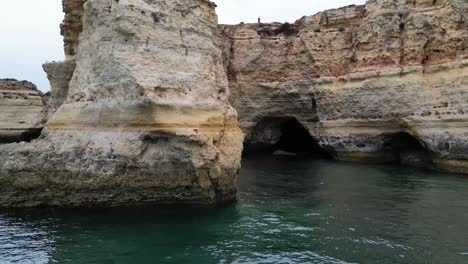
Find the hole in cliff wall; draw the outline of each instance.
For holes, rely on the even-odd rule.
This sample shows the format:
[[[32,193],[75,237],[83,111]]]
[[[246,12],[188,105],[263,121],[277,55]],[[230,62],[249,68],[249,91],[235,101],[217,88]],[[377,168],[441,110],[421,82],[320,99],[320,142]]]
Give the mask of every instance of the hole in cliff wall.
[[[322,148],[319,145],[317,141],[301,123],[296,118],[288,117],[269,117],[261,120],[255,127],[250,137],[246,141],[244,154],[265,153],[287,155],[298,155],[296,154],[312,156],[319,158],[331,158],[330,154]]]
[[[423,167],[421,168],[429,167],[431,163],[431,154],[419,140],[412,135],[408,133],[404,132],[388,135],[388,138],[384,146],[384,150],[389,154],[392,162],[415,167]]]

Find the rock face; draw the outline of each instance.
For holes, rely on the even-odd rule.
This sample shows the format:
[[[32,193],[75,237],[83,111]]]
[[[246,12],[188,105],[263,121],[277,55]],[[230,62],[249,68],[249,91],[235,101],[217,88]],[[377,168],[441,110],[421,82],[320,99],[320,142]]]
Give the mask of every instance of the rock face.
[[[224,51],[225,67],[228,74],[232,96],[230,100],[239,113],[240,124],[245,133],[248,145],[265,145],[278,144],[281,138],[292,131],[284,128],[284,120],[295,119],[306,129],[321,148],[337,159],[395,162],[468,174],[468,2],[464,0],[372,0],[363,6],[351,6],[323,12],[313,16],[304,17],[293,24],[245,24],[230,26],[220,26],[220,45]]]
[[[55,109],[59,108],[66,101],[69,91],[69,85],[76,67],[75,55],[77,54],[80,41],[80,35],[83,30],[84,3],[88,0],[63,0],[63,10],[65,14],[64,20],[60,27],[61,29],[61,34],[64,38],[64,51],[66,60],[62,62],[57,62],[47,63],[42,66],[47,75],[51,85],[52,102]]]
[[[142,0],[64,0],[66,16],[62,29],[65,41],[68,69],[61,69],[60,63],[45,65],[53,86],[56,79],[56,91],[66,88],[56,100],[57,110],[49,120],[40,138],[32,143],[8,144],[0,147],[0,207],[52,205],[61,206],[83,206],[158,203],[211,203],[235,199],[243,136],[237,124],[237,114],[227,101],[229,93],[228,82],[223,67],[221,51],[215,46],[217,19],[212,2],[204,0],[160,0],[156,1]],[[73,70],[71,81],[67,82]]]
[[[43,95],[34,84],[26,81],[18,81],[14,79],[0,79],[0,144],[25,141],[29,141],[39,136],[47,117],[47,107]]]
[[[69,85],[74,72],[76,67],[75,59],[68,59],[63,62],[57,62],[47,63],[43,65],[43,69],[47,74],[49,81],[51,85],[51,94],[52,104],[54,109],[58,109],[66,100],[69,92]]]

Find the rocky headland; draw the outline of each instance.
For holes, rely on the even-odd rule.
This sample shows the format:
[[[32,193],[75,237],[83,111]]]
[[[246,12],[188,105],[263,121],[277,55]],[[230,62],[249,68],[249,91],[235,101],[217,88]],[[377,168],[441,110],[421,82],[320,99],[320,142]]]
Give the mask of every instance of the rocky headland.
[[[230,101],[239,112],[240,126],[246,134],[246,150],[273,149],[278,148],[292,152],[309,151],[337,159],[372,162],[397,162],[415,166],[454,172],[468,173],[468,2],[464,0],[371,0],[362,6],[349,6],[303,17],[293,24],[270,23],[230,25],[223,25],[219,27],[220,45],[223,50],[232,95]]]
[[[51,103],[56,111],[47,116],[49,105],[33,84],[11,80],[0,80],[0,207],[59,206],[89,206],[167,203],[216,203],[235,199],[244,135],[246,139],[245,152],[268,151],[282,154],[303,153],[341,160],[400,163],[425,168],[468,174],[468,1],[461,0],[369,0],[366,5],[344,7],[304,17],[291,24],[285,23],[218,25],[214,3],[206,0],[63,0],[65,18],[61,28],[64,39],[65,61],[44,64],[52,88]]]

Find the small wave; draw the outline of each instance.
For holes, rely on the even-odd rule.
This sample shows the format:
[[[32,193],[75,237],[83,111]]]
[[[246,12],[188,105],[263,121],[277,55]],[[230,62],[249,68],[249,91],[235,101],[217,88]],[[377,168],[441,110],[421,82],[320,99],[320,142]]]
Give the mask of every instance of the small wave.
[[[321,255],[315,252],[306,251],[304,252],[286,252],[278,254],[253,253],[251,257],[241,257],[232,262],[233,264],[246,263],[289,263],[293,264],[306,263],[319,263],[342,264],[353,264],[333,257]]]
[[[320,213],[316,212],[318,213],[310,213],[303,215],[306,216],[319,216],[322,214]]]
[[[391,242],[382,238],[378,238],[377,240],[368,239],[366,238],[363,238],[359,239],[353,239],[353,241],[367,244],[382,245],[383,245],[390,248],[399,248],[405,250],[412,250],[413,248],[411,247]]]

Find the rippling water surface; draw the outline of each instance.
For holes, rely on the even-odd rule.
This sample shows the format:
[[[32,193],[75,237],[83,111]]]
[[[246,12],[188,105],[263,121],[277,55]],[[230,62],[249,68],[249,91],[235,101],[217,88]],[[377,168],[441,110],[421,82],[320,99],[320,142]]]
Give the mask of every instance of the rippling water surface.
[[[394,166],[374,166],[326,161],[315,161],[290,157],[250,157],[244,161],[241,179],[240,201],[236,204],[220,208],[161,208],[70,210],[45,209],[0,211],[0,263],[207,263],[436,263],[447,264],[468,263],[468,177],[429,172]]]

